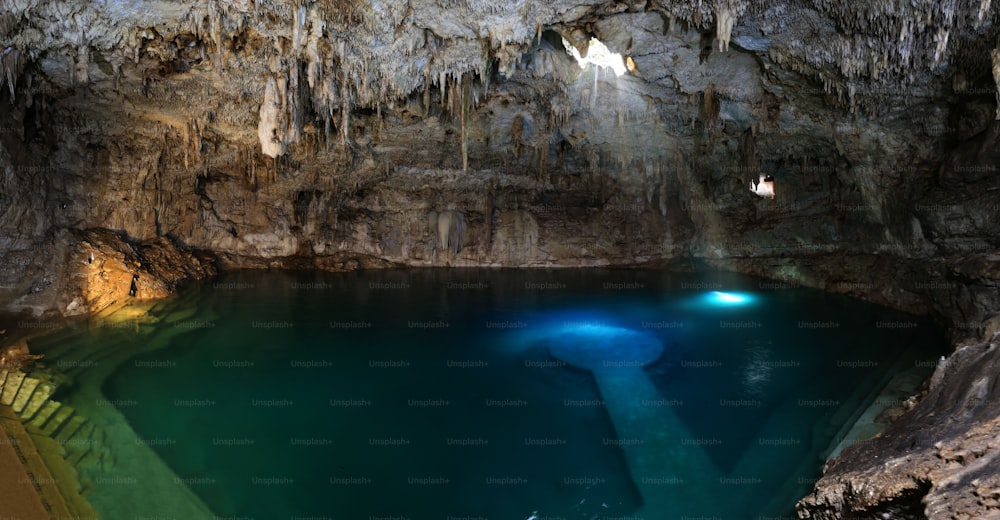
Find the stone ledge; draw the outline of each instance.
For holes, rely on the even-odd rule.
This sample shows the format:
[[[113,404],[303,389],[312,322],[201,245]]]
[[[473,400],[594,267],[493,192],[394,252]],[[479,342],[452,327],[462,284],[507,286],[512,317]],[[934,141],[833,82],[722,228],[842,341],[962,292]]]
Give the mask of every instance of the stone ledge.
[[[961,511],[964,518],[993,518],[1000,513],[1000,481],[992,463],[1000,453],[1000,394],[990,391],[1000,380],[1000,334],[996,334],[991,341],[959,347],[948,359],[942,359],[931,378],[927,395],[878,436],[845,449],[838,457],[830,460],[811,494],[796,505],[799,517],[825,520],[887,514],[889,518],[953,518],[953,512]]]

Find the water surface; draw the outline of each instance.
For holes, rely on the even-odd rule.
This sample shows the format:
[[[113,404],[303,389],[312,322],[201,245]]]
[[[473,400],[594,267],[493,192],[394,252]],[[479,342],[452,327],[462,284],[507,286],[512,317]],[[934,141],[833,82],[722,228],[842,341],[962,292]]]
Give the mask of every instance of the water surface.
[[[138,435],[216,515],[255,518],[435,518],[524,519],[536,511],[540,518],[682,517],[749,518],[792,514],[795,500],[809,490],[829,449],[893,374],[906,370],[927,370],[943,346],[938,331],[923,320],[848,298],[724,273],[694,274],[613,270],[525,271],[451,269],[333,274],[262,272],[235,273],[187,290],[179,299],[153,308],[158,324],[136,324],[137,329],[93,328],[33,346],[58,356],[73,340],[137,352],[108,375],[100,389],[110,403],[131,403],[118,408]],[[610,348],[602,362],[610,372],[599,377],[552,355],[578,348]],[[649,364],[632,362],[643,345],[662,346],[662,354]]]

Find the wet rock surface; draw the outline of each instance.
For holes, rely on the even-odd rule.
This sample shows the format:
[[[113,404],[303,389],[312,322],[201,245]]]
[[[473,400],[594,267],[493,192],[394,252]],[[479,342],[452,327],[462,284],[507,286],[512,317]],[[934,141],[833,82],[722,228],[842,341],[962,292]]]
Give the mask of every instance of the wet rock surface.
[[[923,397],[913,409],[903,414],[880,435],[846,449],[828,464],[813,493],[801,500],[797,507],[801,517],[821,519],[848,518],[994,518],[1000,511],[1000,480],[994,466],[1000,449],[1000,401],[995,390],[1000,359],[1000,334],[991,341],[964,346],[940,362]]]
[[[187,281],[200,279],[217,274],[215,255],[176,246],[167,236],[140,242],[128,239],[120,233],[103,229],[89,230],[60,232],[52,239],[35,248],[9,255],[23,260],[22,278],[10,277],[6,291],[8,300],[5,310],[12,314],[20,313],[28,318],[16,322],[15,328],[36,332],[56,326],[58,321],[33,320],[32,317],[64,317],[94,314],[132,302],[170,296],[178,286]]]

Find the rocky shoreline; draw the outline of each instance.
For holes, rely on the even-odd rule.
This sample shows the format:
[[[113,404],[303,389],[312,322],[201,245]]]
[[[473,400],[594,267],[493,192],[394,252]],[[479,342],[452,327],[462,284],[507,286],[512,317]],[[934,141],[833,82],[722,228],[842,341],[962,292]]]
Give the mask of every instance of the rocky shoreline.
[[[913,409],[903,414],[880,435],[847,448],[837,457],[829,461],[813,492],[798,503],[797,510],[801,518],[828,520],[844,518],[941,519],[977,519],[996,518],[1000,511],[1000,477],[995,470],[1000,447],[1000,395],[996,392],[1000,362],[1000,334],[994,334],[991,340],[962,346],[946,358],[942,358],[928,384],[923,396]]]

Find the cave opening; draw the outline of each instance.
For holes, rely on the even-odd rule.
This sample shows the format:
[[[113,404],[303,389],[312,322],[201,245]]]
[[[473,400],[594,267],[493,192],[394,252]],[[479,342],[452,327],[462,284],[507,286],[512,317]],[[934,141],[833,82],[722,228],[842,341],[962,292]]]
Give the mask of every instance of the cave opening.
[[[591,37],[588,42],[585,52],[581,52],[578,48],[563,37],[562,43],[567,52],[576,60],[581,69],[584,69],[591,64],[600,69],[609,69],[615,73],[615,75],[620,77],[628,72],[629,68],[626,64],[626,58],[620,54],[612,51],[602,42],[595,37]]]

